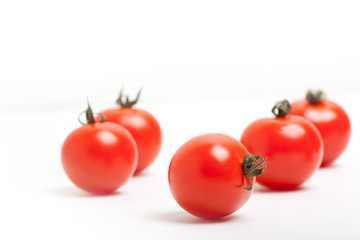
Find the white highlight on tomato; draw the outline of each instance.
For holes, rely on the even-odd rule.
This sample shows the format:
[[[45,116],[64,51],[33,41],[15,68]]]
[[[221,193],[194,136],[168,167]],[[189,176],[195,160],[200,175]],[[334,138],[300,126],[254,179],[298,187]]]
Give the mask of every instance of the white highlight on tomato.
[[[317,122],[329,122],[336,118],[336,114],[332,111],[328,110],[309,110],[305,112],[305,117],[312,120],[312,121]]]
[[[110,145],[115,144],[117,142],[117,138],[116,137],[112,132],[108,131],[102,131],[98,133],[97,136],[103,143]]]
[[[296,124],[288,124],[290,125],[283,126],[280,131],[285,135],[291,138],[295,138],[294,139],[302,137],[305,133],[305,130],[300,126]]]
[[[227,149],[220,145],[214,145],[216,146],[212,147],[210,151],[213,156],[220,161],[225,161],[229,156],[229,151],[228,153]]]

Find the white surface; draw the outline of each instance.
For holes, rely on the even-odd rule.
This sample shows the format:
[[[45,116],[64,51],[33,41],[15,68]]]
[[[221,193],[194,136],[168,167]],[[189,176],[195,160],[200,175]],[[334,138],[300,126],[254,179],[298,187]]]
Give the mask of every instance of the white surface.
[[[270,116],[269,111],[250,112],[248,117],[243,114],[248,110],[244,99],[237,99],[224,108],[222,103],[209,102],[193,104],[160,104],[152,106],[141,106],[151,110],[158,118],[164,131],[164,142],[161,153],[154,164],[141,175],[133,178],[115,194],[110,196],[92,196],[77,189],[65,176],[60,161],[60,151],[62,143],[68,133],[80,125],[76,121],[77,110],[24,114],[10,114],[3,118],[1,143],[3,147],[1,157],[1,225],[0,239],[143,239],[147,238],[170,239],[198,238],[215,239],[237,239],[241,238],[254,239],[288,239],[291,233],[291,239],[358,239],[360,235],[358,227],[360,210],[359,170],[360,166],[358,159],[359,154],[360,133],[356,123],[360,122],[360,116],[356,107],[350,103],[360,97],[341,98],[341,103],[348,106],[348,111],[354,124],[351,142],[347,150],[333,167],[319,170],[300,190],[291,192],[271,192],[257,185],[254,193],[246,205],[234,214],[220,222],[210,222],[193,217],[180,208],[172,197],[167,182],[167,169],[172,156],[178,147],[188,139],[202,133],[215,132],[222,132],[238,138],[245,126],[260,115]],[[268,109],[272,103],[271,99],[261,98],[254,102],[253,107],[260,109],[266,104]],[[244,110],[232,111],[242,105]]]
[[[191,0],[175,1],[159,0],[149,1],[145,0],[123,1],[64,0],[60,2],[41,0],[25,1],[0,1],[0,97],[5,100],[0,102],[0,108],[23,107],[27,109],[42,108],[63,108],[75,105],[80,108],[86,95],[100,107],[111,102],[122,84],[137,89],[140,84],[146,87],[144,102],[161,101],[159,97],[166,96],[168,100],[219,97],[229,94],[246,94],[250,92],[269,95],[269,89],[278,96],[285,89],[291,93],[301,94],[309,87],[320,87],[346,94],[360,92],[359,73],[360,60],[359,1],[332,1],[306,0],[299,2],[284,0],[234,1]]]
[[[197,0],[176,2],[166,1],[14,1],[0,1],[0,239],[196,239],[360,239],[360,204],[359,150],[360,138],[358,103],[360,99],[360,18],[358,1],[201,1]],[[274,102],[286,98],[293,100],[302,98],[307,88],[322,88],[330,98],[340,103],[350,115],[353,126],[351,141],[346,151],[331,168],[321,169],[297,192],[270,192],[258,186],[247,204],[236,213],[220,222],[208,222],[191,216],[180,208],[170,194],[167,181],[167,169],[172,156],[179,146],[189,139],[202,133],[219,132],[239,138],[243,129],[253,120],[269,115]],[[139,106],[152,112],[159,120],[163,130],[164,140],[161,152],[156,161],[143,175],[132,179],[115,195],[96,197],[85,193],[73,186],[63,172],[60,159],[60,149],[67,134],[78,126],[76,115],[84,109],[86,95],[96,111],[110,107],[123,83],[127,87],[126,91],[133,94],[139,86],[144,86],[143,96]]]

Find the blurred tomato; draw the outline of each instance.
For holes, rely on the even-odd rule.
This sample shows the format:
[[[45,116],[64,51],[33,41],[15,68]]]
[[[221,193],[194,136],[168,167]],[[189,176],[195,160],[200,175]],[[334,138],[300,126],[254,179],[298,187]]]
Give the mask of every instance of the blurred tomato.
[[[61,154],[63,167],[67,175],[74,184],[84,190],[96,194],[107,194],[114,191],[127,182],[134,172],[137,164],[137,151],[134,139],[126,129],[114,123],[100,122],[95,122],[92,112],[90,106],[86,112],[88,123],[70,133],[63,144]]]
[[[329,100],[325,99],[323,94],[320,90],[316,92],[308,91],[306,99],[296,101],[291,104],[292,109],[291,111],[291,115],[296,115],[304,117],[311,121],[318,129],[322,137],[324,144],[324,156],[322,162],[322,166],[328,165],[337,159],[341,153],[345,150],[350,138],[350,133],[351,127],[349,118],[345,111],[337,104]]]
[[[160,126],[158,122],[154,116],[145,110],[131,108],[136,104],[138,100],[140,95],[140,90],[135,101],[129,101],[127,97],[125,102],[123,101],[122,90],[120,96],[117,102],[121,107],[116,108],[108,109],[102,112],[107,122],[112,122],[120,125],[127,129],[133,137],[136,143],[138,151],[138,162],[135,174],[140,172],[146,168],[154,161],[160,150],[161,145],[162,141],[162,135]]]
[[[169,167],[168,176],[170,188],[173,196],[179,205],[188,212],[196,216],[207,219],[217,219],[228,215],[236,211],[244,205],[250,197],[252,188],[252,184],[255,180],[255,176],[261,174],[264,170],[264,162],[260,157],[249,154],[243,145],[235,139],[226,135],[213,133],[201,135],[190,140],[184,144],[177,150],[172,159]]]
[[[289,102],[285,100],[280,102],[273,108],[273,113],[277,116],[274,118],[263,118],[255,121],[248,126],[243,133],[240,140],[248,150],[250,152],[267,157],[267,170],[261,176],[257,177],[257,182],[272,189],[285,190],[297,188],[313,175],[320,165],[323,155],[323,143],[319,132],[311,122],[304,118],[296,116],[289,116],[290,106]]]

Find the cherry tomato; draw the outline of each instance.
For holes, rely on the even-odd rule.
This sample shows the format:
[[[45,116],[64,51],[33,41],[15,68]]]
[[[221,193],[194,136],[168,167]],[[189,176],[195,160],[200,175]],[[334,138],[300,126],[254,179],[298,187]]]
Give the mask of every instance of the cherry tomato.
[[[319,132],[311,122],[304,118],[296,116],[289,116],[290,106],[289,102],[285,100],[276,104],[272,112],[277,116],[274,118],[264,118],[255,121],[248,126],[243,133],[240,140],[249,151],[267,157],[267,168],[266,172],[257,178],[257,182],[272,189],[283,190],[294,189],[302,184],[313,175],[320,165],[323,154],[323,143]]]
[[[291,111],[291,115],[296,115],[304,117],[311,121],[318,129],[323,139],[324,145],[324,155],[321,166],[325,166],[330,164],[336,160],[345,149],[350,139],[350,131],[351,129],[349,117],[346,113],[340,106],[333,102],[324,98],[322,91],[312,92],[314,91],[308,91],[306,99],[296,101],[291,104],[292,109]]]
[[[217,219],[228,215],[236,211],[246,203],[250,196],[252,191],[252,184],[255,180],[255,176],[261,174],[264,170],[264,160],[260,157],[249,154],[243,145],[235,139],[226,135],[225,134],[209,134],[201,135],[190,140],[184,144],[177,150],[170,163],[168,174],[169,185],[173,196],[179,205],[188,212],[196,216],[207,219]]]
[[[154,161],[160,150],[162,139],[161,129],[159,124],[155,117],[145,110],[131,108],[139,100],[140,90],[135,101],[129,101],[127,97],[126,103],[122,101],[122,90],[120,96],[117,102],[120,106],[119,108],[115,108],[106,110],[101,113],[105,116],[107,122],[111,122],[116,123],[126,128],[130,132],[134,139],[136,143],[138,151],[138,162],[135,174],[140,172],[146,168]]]
[[[124,128],[114,123],[100,122],[95,122],[90,106],[89,106],[86,112],[88,123],[70,133],[63,145],[61,154],[63,167],[67,175],[74,184],[80,188],[91,193],[98,194],[107,194],[114,191],[127,182],[127,181],[133,174],[135,170],[137,162],[137,150],[135,142],[130,133]]]

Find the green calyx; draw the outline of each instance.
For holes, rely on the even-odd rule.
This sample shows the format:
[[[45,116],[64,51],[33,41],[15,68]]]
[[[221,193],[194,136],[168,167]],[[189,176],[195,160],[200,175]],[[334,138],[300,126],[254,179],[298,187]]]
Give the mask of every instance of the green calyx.
[[[309,103],[315,105],[320,103],[325,97],[325,95],[323,91],[319,90],[316,91],[312,90],[308,90],[306,94],[306,98]]]
[[[253,184],[251,180],[251,177],[255,177],[261,175],[266,169],[266,163],[264,159],[260,156],[256,155],[253,155],[249,153],[246,153],[243,159],[242,168],[244,175],[248,177],[250,184],[250,186],[248,187],[242,187],[245,189],[250,191],[251,189],[252,191]]]
[[[88,98],[87,101],[88,107],[85,111],[81,112],[78,116],[78,120],[82,125],[93,124],[91,123],[96,123],[94,115],[89,103]],[[80,117],[84,112],[86,115],[86,121],[87,119],[86,123],[82,122]],[[101,123],[105,121],[105,117],[101,112],[100,114],[101,118],[100,123]]]
[[[120,92],[120,94],[117,100],[116,99],[116,103],[122,107],[126,108],[130,108],[136,104],[138,101],[142,90],[140,87],[140,90],[139,90],[135,99],[131,101],[129,100],[129,96],[125,96],[125,101],[123,101],[123,92],[124,88],[122,88]]]
[[[280,117],[283,118],[287,116],[290,112],[291,110],[291,106],[288,100],[284,100],[276,103],[274,107],[272,108],[272,112],[276,117]]]

